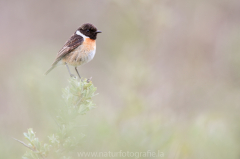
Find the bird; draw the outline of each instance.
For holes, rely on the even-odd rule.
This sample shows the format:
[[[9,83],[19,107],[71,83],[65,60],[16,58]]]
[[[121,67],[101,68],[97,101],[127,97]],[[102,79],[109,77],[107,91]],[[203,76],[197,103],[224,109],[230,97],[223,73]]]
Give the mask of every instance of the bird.
[[[102,33],[101,31],[96,28],[93,24],[89,23],[84,23],[77,29],[71,37],[67,40],[62,48],[58,53],[56,58],[51,67],[46,71],[45,75],[46,75],[57,66],[62,65],[66,65],[68,71],[70,75],[70,77],[75,77],[70,71],[68,65],[74,66],[79,78],[81,79],[81,77],[78,71],[77,67],[90,61],[94,58],[96,51],[96,41],[98,33]]]

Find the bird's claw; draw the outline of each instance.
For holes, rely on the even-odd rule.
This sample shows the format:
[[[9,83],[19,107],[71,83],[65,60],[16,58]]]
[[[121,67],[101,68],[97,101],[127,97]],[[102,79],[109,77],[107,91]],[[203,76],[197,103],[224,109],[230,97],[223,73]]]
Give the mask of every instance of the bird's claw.
[[[70,77],[75,78],[76,78],[76,76],[72,74],[70,74]]]
[[[91,81],[92,77],[88,78],[90,79],[87,79],[87,83],[89,83]]]

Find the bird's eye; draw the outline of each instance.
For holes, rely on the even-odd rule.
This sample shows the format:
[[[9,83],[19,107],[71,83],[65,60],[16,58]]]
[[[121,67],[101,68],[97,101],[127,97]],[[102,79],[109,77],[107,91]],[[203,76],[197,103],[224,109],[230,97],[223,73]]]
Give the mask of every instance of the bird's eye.
[[[86,31],[89,32],[89,29]]]

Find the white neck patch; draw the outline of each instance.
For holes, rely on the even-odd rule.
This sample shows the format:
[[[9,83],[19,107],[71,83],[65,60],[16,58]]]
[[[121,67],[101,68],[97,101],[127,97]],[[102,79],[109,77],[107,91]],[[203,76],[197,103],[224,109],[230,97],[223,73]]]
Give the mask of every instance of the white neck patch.
[[[77,29],[76,34],[81,36],[85,39],[84,40],[87,38],[89,38],[83,34],[78,30]]]

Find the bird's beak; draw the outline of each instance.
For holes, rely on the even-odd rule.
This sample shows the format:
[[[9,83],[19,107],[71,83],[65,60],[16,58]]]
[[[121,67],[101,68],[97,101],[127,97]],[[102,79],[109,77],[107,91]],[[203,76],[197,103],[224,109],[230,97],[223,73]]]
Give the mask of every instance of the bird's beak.
[[[98,30],[97,29],[96,33],[102,33],[102,31]]]

